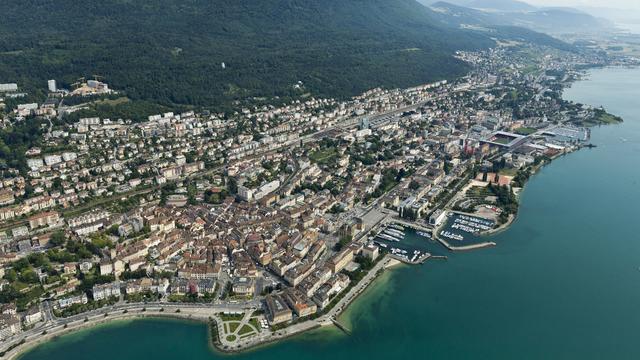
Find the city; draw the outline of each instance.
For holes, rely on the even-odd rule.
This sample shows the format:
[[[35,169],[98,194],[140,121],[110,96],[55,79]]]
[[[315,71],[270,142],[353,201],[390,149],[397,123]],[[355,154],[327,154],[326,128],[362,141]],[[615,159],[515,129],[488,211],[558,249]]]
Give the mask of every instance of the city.
[[[456,57],[472,65],[472,71],[462,79],[432,83],[405,89],[373,89],[347,101],[314,97],[280,106],[242,108],[232,114],[191,111],[151,115],[144,121],[95,117],[66,121],[83,103],[67,105],[65,99],[80,96],[107,96],[117,102],[118,90],[107,85],[108,79],[82,80],[73,91],[58,89],[54,79],[48,83],[49,97],[43,104],[22,103],[2,121],[5,127],[40,119],[42,146],[30,148],[3,171],[0,193],[0,226],[2,307],[0,311],[0,350],[6,355],[60,333],[119,318],[163,316],[203,320],[210,325],[214,344],[221,351],[234,352],[325,325],[335,325],[347,333],[351,331],[336,318],[384,269],[401,263],[416,264],[446,258],[446,251],[463,251],[497,245],[481,236],[505,230],[517,218],[520,192],[531,175],[556,158],[583,147],[590,147],[590,127],[622,121],[603,109],[562,100],[561,91],[582,76],[584,66],[637,65],[635,58],[607,56],[597,52],[569,53],[531,45],[503,45],[483,52],[458,52]],[[5,99],[21,99],[20,84],[3,84],[0,89]],[[405,244],[408,236],[418,236],[423,244]]]

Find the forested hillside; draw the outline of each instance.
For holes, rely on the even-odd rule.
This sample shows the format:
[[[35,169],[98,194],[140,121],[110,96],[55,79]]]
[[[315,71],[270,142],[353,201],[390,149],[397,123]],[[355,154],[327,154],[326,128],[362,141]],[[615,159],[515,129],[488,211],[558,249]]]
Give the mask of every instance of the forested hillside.
[[[449,27],[434,19],[433,13],[413,0],[102,0],[3,0],[0,4],[0,82],[16,82],[28,89],[45,88],[47,79],[57,79],[60,84],[68,86],[81,76],[102,75],[114,89],[122,89],[133,100],[148,100],[166,105],[185,104],[204,106],[221,106],[253,96],[291,96],[306,92],[322,96],[350,96],[376,86],[403,87],[463,74],[467,69],[465,64],[450,57],[455,50],[483,48],[493,43],[484,35]],[[304,82],[304,89],[293,89],[296,81]]]

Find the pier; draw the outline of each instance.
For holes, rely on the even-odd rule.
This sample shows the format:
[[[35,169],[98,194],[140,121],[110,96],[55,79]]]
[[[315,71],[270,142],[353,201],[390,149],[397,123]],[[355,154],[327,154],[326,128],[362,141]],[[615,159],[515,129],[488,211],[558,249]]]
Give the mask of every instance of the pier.
[[[436,260],[443,260],[447,261],[448,257],[444,255],[433,255],[429,253],[424,254],[414,261],[409,260],[406,258],[398,256],[391,254],[389,256],[394,259],[403,263],[411,265],[419,265],[425,263],[426,261],[431,259]]]
[[[349,329],[338,321],[338,320],[332,317],[331,320],[332,322],[335,326],[346,334],[349,335],[351,335],[351,330]]]
[[[465,251],[479,249],[488,247],[492,247],[498,245],[494,242],[484,242],[475,244],[460,246],[454,246],[450,244],[445,240],[441,238],[434,234],[435,239],[448,249],[452,251]]]

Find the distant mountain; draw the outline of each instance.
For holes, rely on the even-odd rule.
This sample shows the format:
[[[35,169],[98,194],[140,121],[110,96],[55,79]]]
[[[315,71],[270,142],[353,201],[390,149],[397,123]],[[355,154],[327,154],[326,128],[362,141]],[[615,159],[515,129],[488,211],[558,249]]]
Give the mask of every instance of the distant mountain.
[[[477,9],[493,10],[506,12],[523,11],[534,11],[538,8],[522,1],[512,0],[450,0],[446,2],[454,5]],[[439,1],[427,0],[420,0],[421,3],[427,6],[431,5]]]
[[[535,30],[550,33],[594,33],[601,32],[612,27],[611,23],[603,19],[597,18],[584,12],[571,8],[547,8],[538,11],[514,15],[514,25],[528,27]]]
[[[465,26],[469,25],[480,26],[489,26],[493,25],[506,26],[515,26],[549,34],[584,33],[602,32],[609,29],[613,26],[605,20],[594,17],[584,12],[571,8],[555,8],[535,9],[535,11],[490,11],[457,5],[447,2],[440,1],[430,5],[431,9],[438,14],[442,20],[454,26]]]
[[[469,2],[466,6],[473,8],[494,10],[506,12],[520,12],[533,11],[537,10],[537,8],[525,2],[513,0],[474,0]]]
[[[585,12],[593,16],[603,18],[615,23],[632,24],[640,24],[640,12],[632,10],[626,9],[611,8],[605,7],[589,7],[583,6],[579,8]]]
[[[558,10],[570,13],[583,14],[588,14],[588,12],[576,8],[568,7],[563,7],[559,6],[557,7],[542,7],[535,10],[545,11],[549,10],[553,11],[554,10]]]
[[[453,4],[449,2],[440,1],[432,4],[430,7],[438,16],[439,20],[448,24],[448,25],[457,27],[469,25],[487,27],[495,25],[511,25],[512,21],[499,15],[459,5]]]
[[[466,7],[470,6],[468,5],[474,0],[450,0],[446,2],[453,5],[454,5]],[[437,1],[429,0],[416,0],[420,3],[427,7],[431,7],[433,5],[443,1],[435,0]]]

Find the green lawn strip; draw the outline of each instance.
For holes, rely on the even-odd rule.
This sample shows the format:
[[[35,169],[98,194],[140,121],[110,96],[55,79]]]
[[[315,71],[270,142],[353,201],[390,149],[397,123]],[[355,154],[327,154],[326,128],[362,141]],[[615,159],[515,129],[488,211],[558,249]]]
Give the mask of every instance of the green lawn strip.
[[[247,324],[245,324],[240,330],[237,334],[241,336],[255,332],[254,328]]]
[[[228,325],[229,329],[229,333],[234,333],[236,329],[237,329],[240,324],[240,322],[234,321],[233,322],[229,322]]]
[[[502,175],[511,176],[515,176],[517,173],[518,169],[512,168],[504,168],[499,170],[499,174]]]
[[[253,332],[251,333],[250,333],[240,336],[240,339],[244,339],[254,336],[255,333]]]
[[[515,130],[515,133],[521,135],[529,135],[536,132],[537,130],[533,128],[526,127],[522,127]]]
[[[259,333],[261,330],[261,328],[259,322],[257,318],[251,318],[249,322]]]
[[[226,322],[229,321],[241,321],[244,316],[244,314],[219,314],[219,316],[221,320]]]
[[[315,162],[321,164],[325,163],[332,158],[333,158],[337,156],[337,150],[334,148],[327,148],[325,149],[319,150],[312,153],[309,156],[310,159]]]

